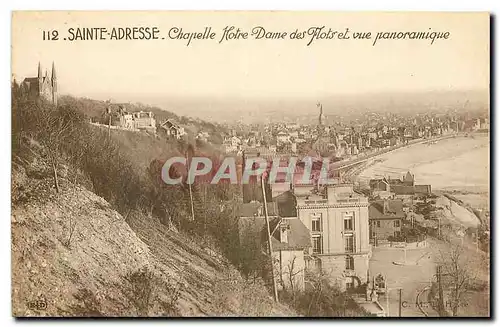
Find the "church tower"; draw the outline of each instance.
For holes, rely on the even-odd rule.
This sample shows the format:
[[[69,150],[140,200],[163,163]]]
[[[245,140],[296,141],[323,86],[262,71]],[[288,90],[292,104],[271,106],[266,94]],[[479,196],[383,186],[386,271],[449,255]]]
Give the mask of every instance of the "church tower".
[[[323,122],[323,108],[321,103],[318,103],[317,106],[318,106],[320,110],[319,119],[319,126],[322,126]]]
[[[57,106],[58,91],[57,88],[57,79],[55,67],[54,61],[52,64],[52,74],[51,78],[52,88],[52,101],[55,107],[56,106]]]

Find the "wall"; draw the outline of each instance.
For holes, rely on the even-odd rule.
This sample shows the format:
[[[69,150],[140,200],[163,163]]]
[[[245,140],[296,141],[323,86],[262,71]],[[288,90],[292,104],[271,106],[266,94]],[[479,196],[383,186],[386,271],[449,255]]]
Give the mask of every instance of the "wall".
[[[324,273],[330,276],[331,280],[334,284],[337,283],[341,290],[345,290],[346,282],[352,280],[353,276],[355,281],[355,286],[366,282],[368,268],[369,268],[369,254],[355,254],[351,256],[354,258],[354,271],[346,270],[346,255],[326,255],[320,256],[322,269]]]
[[[379,220],[370,220],[372,234],[370,236],[371,240],[375,238],[373,234],[375,233],[376,234],[376,238],[380,240],[385,239],[386,239],[390,236],[394,236],[396,231],[401,231],[402,222],[401,219],[381,219]],[[400,222],[399,227],[394,227],[394,221],[396,221],[397,220],[401,221]],[[380,222],[380,227],[377,227],[377,222]]]

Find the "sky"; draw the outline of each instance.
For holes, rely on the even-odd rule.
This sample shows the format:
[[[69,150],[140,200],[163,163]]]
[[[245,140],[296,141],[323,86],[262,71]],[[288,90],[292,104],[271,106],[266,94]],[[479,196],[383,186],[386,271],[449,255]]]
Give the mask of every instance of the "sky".
[[[55,62],[60,93],[99,98],[114,97],[126,102],[150,97],[281,98],[309,98],[343,94],[361,94],[369,92],[406,92],[435,90],[448,91],[471,89],[487,90],[489,83],[489,15],[485,13],[418,13],[328,12],[14,12],[12,19],[12,73],[19,82],[26,77],[36,76],[38,61],[50,72],[51,64]],[[268,31],[302,31],[314,26],[320,26],[341,32],[349,27],[351,40],[316,40],[308,47],[309,38],[301,40],[255,40],[250,35],[248,40],[234,40],[217,43],[225,26],[239,27],[243,31],[251,31],[254,26],[262,26]],[[165,40],[130,40],[64,41],[69,28],[94,27],[131,27],[135,26],[157,26]],[[425,32],[429,30],[439,32],[449,32],[449,38],[437,40],[432,44],[427,40],[380,40],[373,46],[373,40],[353,40],[352,32],[371,32],[373,37],[379,32]],[[173,27],[182,28],[184,32],[203,32],[205,26],[218,33],[214,40],[193,40],[188,47],[185,40],[168,39],[168,32]],[[59,41],[42,40],[42,31],[59,30]]]

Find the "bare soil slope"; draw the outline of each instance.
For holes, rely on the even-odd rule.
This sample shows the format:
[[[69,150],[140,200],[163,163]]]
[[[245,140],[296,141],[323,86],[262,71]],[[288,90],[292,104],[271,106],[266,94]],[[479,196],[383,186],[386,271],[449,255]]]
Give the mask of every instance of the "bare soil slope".
[[[36,160],[29,165],[14,165],[12,176],[14,202],[12,210],[12,311],[14,316],[209,316],[231,315],[244,316],[295,315],[288,307],[274,305],[265,287],[260,284],[251,284],[243,280],[237,270],[226,261],[217,251],[204,249],[183,234],[169,229],[161,223],[138,212],[132,212],[125,218],[110,207],[109,203],[82,186],[76,185],[61,176],[61,192],[56,194],[49,171],[42,165],[36,165]],[[46,302],[46,307],[33,305]]]

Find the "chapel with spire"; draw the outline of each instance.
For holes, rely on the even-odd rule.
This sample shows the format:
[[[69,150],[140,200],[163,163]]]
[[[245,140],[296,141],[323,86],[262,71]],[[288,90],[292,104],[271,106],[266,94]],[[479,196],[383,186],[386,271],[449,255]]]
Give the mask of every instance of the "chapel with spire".
[[[58,93],[57,86],[57,78],[54,61],[52,65],[51,77],[46,69],[44,76],[42,73],[42,68],[40,62],[38,64],[38,76],[34,77],[28,77],[24,79],[20,86],[23,93],[27,95],[31,99],[37,99],[42,98],[48,101],[57,106]]]

